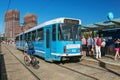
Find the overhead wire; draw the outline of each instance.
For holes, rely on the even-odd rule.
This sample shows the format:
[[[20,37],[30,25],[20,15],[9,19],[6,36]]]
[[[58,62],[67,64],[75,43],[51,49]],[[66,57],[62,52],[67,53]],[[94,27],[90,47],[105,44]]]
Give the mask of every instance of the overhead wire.
[[[8,1],[5,11],[6,13],[8,11],[11,3],[11,0],[8,0]],[[3,24],[2,23],[4,23],[4,19],[1,18],[5,18],[1,16],[0,15],[0,19],[3,19],[1,21],[2,26],[1,27],[5,24]],[[3,33],[5,31],[1,29]],[[3,8],[3,10],[4,10],[4,9]],[[4,15],[5,15],[5,14],[4,13]]]
[[[11,3],[11,0],[8,1],[8,5],[6,11],[7,12],[8,11]]]

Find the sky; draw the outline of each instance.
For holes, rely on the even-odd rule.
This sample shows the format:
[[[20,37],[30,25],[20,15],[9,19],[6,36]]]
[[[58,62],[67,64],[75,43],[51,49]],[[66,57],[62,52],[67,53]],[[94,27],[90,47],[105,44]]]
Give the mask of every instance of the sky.
[[[5,12],[9,11],[10,10],[16,10],[20,11],[20,23],[23,23],[24,16],[27,14],[35,14],[38,18],[38,24],[40,24],[49,20],[61,17],[65,17],[81,19],[82,25],[86,25],[91,24],[98,22],[107,20],[107,16],[109,12],[112,12],[114,14],[114,18],[120,18],[120,0],[0,0],[1,1],[0,4],[0,34],[3,33],[4,33],[4,20]]]

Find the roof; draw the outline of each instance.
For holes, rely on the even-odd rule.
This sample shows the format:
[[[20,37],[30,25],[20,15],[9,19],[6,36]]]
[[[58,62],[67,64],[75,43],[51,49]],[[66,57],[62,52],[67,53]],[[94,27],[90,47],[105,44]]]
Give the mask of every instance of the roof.
[[[30,31],[32,31],[45,26],[48,25],[58,23],[63,23],[64,21],[64,19],[68,19],[79,20],[79,24],[81,24],[81,20],[80,19],[70,18],[60,17],[62,18],[58,18],[51,20],[47,21],[41,24],[30,29],[25,31],[24,33],[26,33]],[[22,34],[21,32],[19,35]]]
[[[107,29],[116,28],[120,28],[120,18],[118,18],[108,21],[98,22],[96,23],[83,26],[83,29],[94,30],[100,30]]]

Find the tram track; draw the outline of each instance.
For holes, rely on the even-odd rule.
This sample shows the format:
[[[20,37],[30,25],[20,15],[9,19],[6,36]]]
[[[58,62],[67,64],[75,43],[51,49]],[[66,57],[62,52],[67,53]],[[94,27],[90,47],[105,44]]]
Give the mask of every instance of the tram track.
[[[120,73],[118,73],[110,69],[99,66],[102,68],[99,68],[85,64],[79,63],[76,64],[85,66],[96,69],[107,72],[113,73],[118,76],[120,76]]]
[[[100,77],[95,76],[96,72],[98,74],[104,73],[107,73],[112,74],[118,77],[120,76],[120,74],[109,69],[105,68],[92,66],[88,64],[89,65],[85,64],[79,62],[75,63],[68,62],[70,63],[59,64],[61,63],[55,63],[56,65],[71,71],[82,75],[93,79],[96,80],[100,80]],[[80,68],[76,67],[77,66],[81,67],[80,66],[93,69],[98,70],[96,71],[92,70],[94,71],[90,73],[89,71],[91,70],[88,70],[87,74],[84,70],[83,73]],[[73,65],[74,65],[74,66],[73,67]],[[83,67],[83,69],[84,69],[84,68]],[[79,71],[79,69],[80,69],[80,70]]]
[[[80,72],[79,71],[66,66],[59,64],[55,64],[58,66],[66,69],[71,71],[82,75],[93,79],[95,80],[99,80],[99,79],[87,74]]]
[[[5,46],[4,46],[9,52],[12,56],[13,56],[25,67],[36,79],[37,80],[41,80],[36,74],[23,63],[18,57],[14,55],[14,54],[10,49]]]
[[[22,59],[23,59],[23,54],[16,54],[14,54],[18,52],[19,53],[19,51],[18,50],[14,51],[13,50],[12,48],[5,45],[7,50],[8,50],[10,54],[14,56],[17,60],[18,57],[18,61],[23,65],[29,69],[33,72],[33,74],[30,72],[34,77],[35,74],[38,78],[40,77],[43,80],[59,80],[64,78],[67,77],[67,80],[68,80],[68,77],[66,76],[73,75],[71,76],[70,76],[69,80],[72,80],[77,78],[75,77],[80,78],[82,77],[82,79],[87,80],[99,80],[102,78],[97,75],[101,75],[103,73],[109,73],[109,71],[107,69],[96,67],[89,65],[78,62],[76,63],[75,61],[74,63],[72,62],[73,63],[70,62],[62,64],[61,63],[61,62],[54,63],[50,64],[52,63],[47,63],[43,60],[40,60],[40,58],[36,58],[41,61],[41,69],[36,71],[36,70],[30,67],[27,67],[24,63]],[[113,79],[110,79],[110,80],[114,79],[112,77],[112,76],[109,77]],[[56,78],[53,78],[53,76],[56,76]],[[118,77],[119,75],[114,74]],[[41,79],[37,79],[36,77],[36,80],[40,80]],[[66,74],[63,73],[67,72],[66,73]],[[106,76],[102,77],[105,78],[105,77]],[[83,71],[81,70],[84,69]],[[49,64],[49,68],[48,66]],[[86,69],[86,73],[85,71]],[[37,76],[39,75],[39,77]],[[78,78],[77,80],[79,80]],[[103,80],[105,80],[104,78]],[[118,80],[117,78],[116,80]],[[113,76],[113,73],[112,74]],[[45,76],[46,75],[48,76]]]

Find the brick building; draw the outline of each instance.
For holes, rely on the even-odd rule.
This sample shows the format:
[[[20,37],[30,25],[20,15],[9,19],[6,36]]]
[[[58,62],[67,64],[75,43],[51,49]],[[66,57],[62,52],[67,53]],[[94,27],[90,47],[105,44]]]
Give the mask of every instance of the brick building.
[[[31,28],[35,26],[37,26],[37,19],[36,15],[32,14],[28,14],[24,16],[24,30],[30,29]]]
[[[32,14],[28,14],[24,16],[24,25],[22,26],[20,26],[20,12],[16,10],[11,10],[5,13],[5,36],[7,39],[8,40],[15,40],[15,36],[20,33],[24,30],[30,29],[31,28],[37,25],[37,19],[36,15]]]
[[[19,23],[20,25],[19,21],[20,23],[20,12],[16,10],[11,10],[5,13],[5,36],[7,39],[8,40],[14,40],[16,33],[17,35],[20,31]]]

